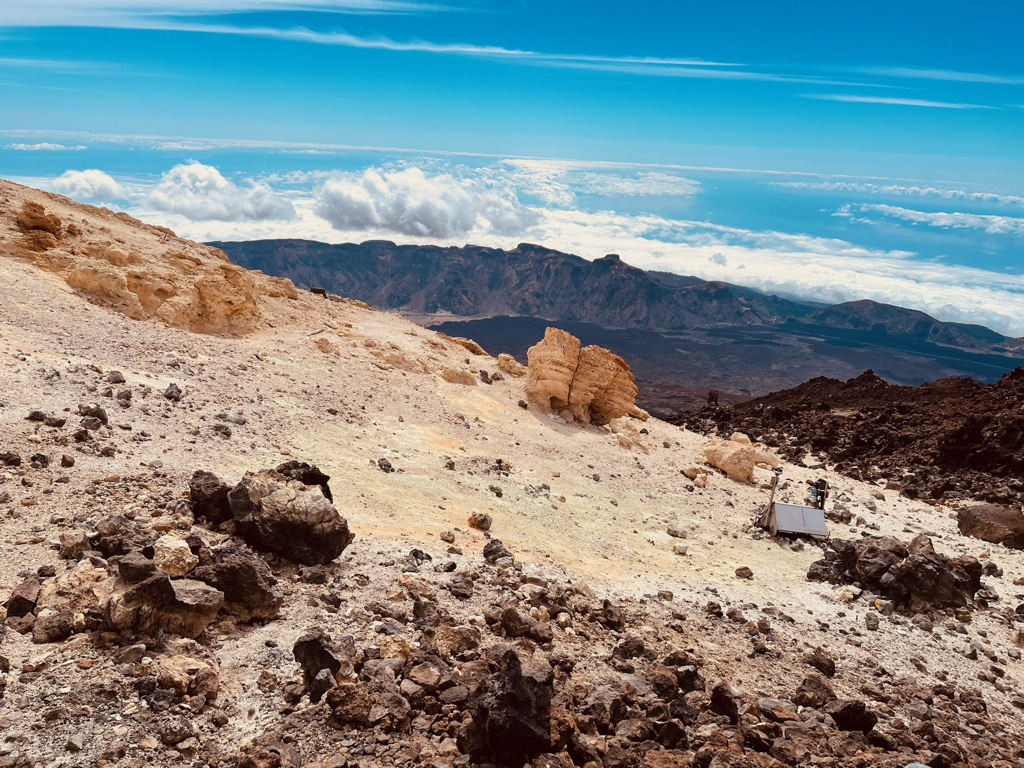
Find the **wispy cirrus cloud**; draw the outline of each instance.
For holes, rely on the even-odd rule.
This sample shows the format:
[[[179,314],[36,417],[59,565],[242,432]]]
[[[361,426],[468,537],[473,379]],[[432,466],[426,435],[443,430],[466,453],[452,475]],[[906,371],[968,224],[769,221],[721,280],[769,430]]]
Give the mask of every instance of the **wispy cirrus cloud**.
[[[967,229],[977,229],[989,234],[1001,234],[1024,235],[1024,218],[1017,217],[959,212],[929,212],[882,204],[843,204],[834,215],[852,219],[857,214],[876,214],[882,217],[896,219],[938,228]]]
[[[46,142],[38,143],[16,143],[8,144],[5,148],[17,151],[82,151],[88,148],[83,145],[66,145],[58,143]]]
[[[984,191],[974,191],[955,188],[855,181],[772,181],[767,183],[775,186],[814,191],[824,191],[847,192],[876,195],[903,196],[960,200],[1005,205],[1024,206],[1024,196],[1010,195]]]
[[[73,26],[113,27],[133,27],[150,20],[256,12],[281,11],[311,11],[340,14],[403,14],[424,12],[441,8],[439,4],[420,2],[413,0],[5,0],[0,7],[0,26],[22,27]]]
[[[891,78],[933,80],[940,81],[1008,85],[1024,85],[1024,75],[1010,75],[978,73],[941,69],[907,67],[883,66],[853,68],[854,72]]]
[[[961,103],[908,98],[852,94],[804,94],[805,98],[840,102],[890,105],[963,110],[968,109],[998,109],[994,106],[970,103]]]

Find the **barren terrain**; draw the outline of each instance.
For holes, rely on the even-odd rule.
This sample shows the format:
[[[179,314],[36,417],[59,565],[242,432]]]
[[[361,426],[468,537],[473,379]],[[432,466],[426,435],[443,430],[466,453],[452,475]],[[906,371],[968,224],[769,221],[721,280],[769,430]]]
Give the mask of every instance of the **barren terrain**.
[[[527,400],[523,379],[510,376],[486,385],[478,372],[497,372],[496,359],[403,319],[348,300],[320,297],[254,273],[236,274],[215,252],[152,229],[3,181],[0,240],[0,451],[22,456],[21,466],[0,467],[0,600],[32,573],[71,568],[59,555],[61,533],[93,530],[100,519],[121,513],[142,530],[164,531],[195,470],[209,470],[231,485],[250,472],[295,459],[315,464],[330,476],[335,504],[357,537],[338,560],[323,567],[324,582],[280,557],[268,559],[286,599],[277,619],[246,624],[222,613],[196,640],[147,639],[143,667],[177,654],[210,659],[219,670],[220,692],[197,713],[181,702],[169,711],[155,709],[116,653],[139,639],[108,632],[76,632],[62,642],[35,644],[32,636],[3,627],[0,652],[10,663],[0,707],[0,765],[314,765],[477,764],[462,748],[459,712],[441,709],[358,729],[338,722],[322,702],[285,698],[285,685],[302,678],[291,647],[302,633],[319,626],[332,637],[351,635],[368,660],[382,657],[383,638],[401,637],[413,655],[433,649],[437,633],[407,616],[416,591],[433,596],[446,625],[476,627],[482,650],[464,649],[463,662],[502,643],[515,643],[521,657],[558,668],[554,685],[633,686],[630,718],[655,720],[644,675],[646,655],[611,654],[632,636],[654,659],[685,649],[711,689],[724,679],[743,717],[694,715],[683,749],[634,749],[643,739],[604,733],[592,756],[609,765],[904,765],[916,757],[932,765],[1010,765],[1019,758],[1024,677],[1014,640],[1014,609],[1024,595],[1024,554],[959,535],[955,508],[908,499],[880,485],[850,480],[823,467],[784,465],[782,494],[800,502],[807,482],[825,476],[855,522],[832,525],[834,538],[891,535],[905,541],[926,532],[939,552],[996,562],[984,581],[992,595],[968,612],[937,612],[927,631],[897,610],[869,631],[866,616],[879,610],[851,593],[805,579],[810,564],[823,556],[819,544],[775,541],[750,526],[772,473],[758,468],[753,484],[738,483],[708,467],[706,488],[696,487],[682,470],[702,465],[706,438],[655,419],[598,427],[566,423]],[[789,700],[812,669],[802,655],[818,646],[836,662],[831,685],[840,699],[866,701],[888,738],[812,749],[789,761],[782,746],[753,751],[743,734],[765,717],[759,699]],[[69,269],[100,244],[128,255],[134,269],[160,278],[179,293],[174,311],[129,303],[117,281],[71,279]],[[530,590],[564,590],[592,608],[564,627],[551,620],[551,639],[526,640],[487,619],[492,606],[517,603],[541,622],[549,612]],[[29,247],[14,220],[26,200],[36,200],[64,223],[64,233],[41,251]],[[197,273],[227,269],[229,287],[184,300]],[[103,407],[110,423],[76,443],[81,403]],[[486,563],[481,550],[493,536],[514,555],[514,563]],[[472,596],[460,600],[449,588],[453,573],[475,583]],[[605,599],[624,611],[624,623],[596,621]],[[473,512],[488,512],[494,523],[487,534],[466,525]],[[187,522],[212,545],[230,540],[231,530],[207,530]],[[173,251],[192,254],[192,272],[166,266]],[[68,419],[62,428],[26,419],[33,410]],[[190,722],[187,738],[165,734],[171,716]],[[108,258],[98,273],[115,275],[127,269]],[[835,723],[810,707],[804,724]],[[181,389],[180,401],[164,397],[171,383]],[[414,548],[433,557],[409,559]],[[461,383],[448,371],[472,374]]]

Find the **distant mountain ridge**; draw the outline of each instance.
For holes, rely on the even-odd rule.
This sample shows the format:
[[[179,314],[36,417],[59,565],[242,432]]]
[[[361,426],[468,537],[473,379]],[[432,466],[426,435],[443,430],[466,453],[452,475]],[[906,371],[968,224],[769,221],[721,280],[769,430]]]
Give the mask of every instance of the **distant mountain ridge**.
[[[399,245],[386,241],[331,245],[301,239],[214,243],[237,264],[292,279],[298,287],[316,287],[406,315],[420,323],[449,334],[474,338],[492,352],[507,352],[526,362],[526,349],[543,336],[546,325],[557,325],[577,335],[584,343],[604,346],[628,360],[637,379],[640,406],[663,416],[702,404],[709,389],[720,390],[723,403],[737,402],[822,376],[846,379],[870,367],[893,383],[912,385],[945,377],[968,376],[990,382],[1024,361],[1024,344],[979,326],[942,322],[921,312],[862,299],[833,306],[767,295],[746,287],[665,272],[637,269],[612,254],[592,261],[536,245],[522,244],[509,251],[473,245],[461,247]]]
[[[889,333],[967,349],[987,349],[1007,339],[985,327],[942,322],[919,311],[863,300],[828,307],[794,301],[728,283],[641,269],[627,264],[613,254],[592,261],[526,242],[511,250],[474,246],[397,245],[387,240],[332,245],[303,239],[209,243],[224,250],[236,264],[292,279],[297,285],[322,289],[361,300],[379,308],[419,315],[446,313],[464,317],[518,316],[597,324],[607,328],[635,328],[664,331],[731,326],[780,324],[795,320],[812,325]]]

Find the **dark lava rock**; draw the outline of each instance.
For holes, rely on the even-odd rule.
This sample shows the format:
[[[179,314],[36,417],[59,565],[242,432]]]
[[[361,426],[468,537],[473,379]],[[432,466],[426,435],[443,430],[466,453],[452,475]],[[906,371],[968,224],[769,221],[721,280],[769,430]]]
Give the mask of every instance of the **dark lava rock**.
[[[1009,548],[1024,549],[1024,516],[1020,509],[994,504],[982,504],[961,508],[958,513],[958,524],[960,533],[994,543],[999,543]]]
[[[324,473],[316,466],[308,463],[291,460],[278,466],[275,471],[284,476],[302,483],[308,486],[319,486],[327,500],[333,502],[333,495],[329,486],[330,477]]]
[[[817,673],[809,673],[804,679],[792,699],[793,703],[799,706],[809,707],[819,709],[826,704],[835,700],[836,696],[834,691],[826,679]]]
[[[333,642],[327,633],[321,628],[317,627],[298,638],[293,647],[293,656],[302,668],[304,681],[307,687],[311,687],[320,671],[326,669],[333,677],[344,668],[349,673],[352,668],[352,656],[354,652],[354,644],[349,649]]]
[[[499,539],[492,539],[483,547],[483,556],[488,563],[493,563],[500,559],[507,557],[512,557],[512,553],[507,549]]]
[[[22,461],[21,456],[15,452],[7,451],[5,452],[0,452],[0,462],[6,466],[16,467],[21,465]]]
[[[190,578],[206,583],[224,593],[225,610],[237,616],[243,621],[255,619],[271,619],[277,616],[284,599],[283,594],[275,588],[278,583],[265,560],[246,546],[239,544],[231,544],[211,550],[209,563],[196,568],[189,574]]]
[[[34,574],[27,578],[14,588],[6,604],[7,614],[11,617],[20,617],[30,614],[34,609],[39,596],[40,586],[40,581],[38,576]]]
[[[869,370],[845,382],[820,376],[798,386],[726,408],[709,406],[669,421],[703,433],[728,435],[738,431],[778,449],[783,459],[796,462],[810,449],[844,473],[863,480],[902,478],[888,486],[908,496],[939,499],[974,498],[999,504],[1024,503],[1024,485],[1011,481],[1024,475],[1024,416],[1019,409],[1024,397],[1024,368],[1017,367],[991,385],[968,378],[946,378],[917,387],[889,384]],[[931,340],[966,347],[976,346],[977,339],[954,338],[959,333],[949,327],[925,329],[925,333],[937,333]],[[904,478],[906,467],[927,468]],[[855,313],[860,302],[839,306]]]
[[[872,730],[878,721],[878,716],[873,712],[869,710],[864,702],[859,700],[837,700],[826,707],[825,712],[833,718],[838,728],[845,731],[861,731],[866,733]]]
[[[805,654],[802,658],[803,662],[813,667],[827,677],[832,678],[836,673],[836,666],[835,661],[822,647],[818,646],[811,652]]]
[[[823,559],[812,563],[807,576],[808,580],[844,584],[859,583],[862,587],[873,590],[898,604],[906,605],[917,611],[971,606],[975,594],[981,587],[982,563],[969,555],[952,558],[936,553],[928,537],[921,533],[907,545],[891,536],[865,538],[857,541],[835,539],[830,542],[832,548]]]
[[[712,689],[710,705],[711,711],[721,716],[728,717],[730,721],[734,724],[738,723],[739,718],[738,707],[730,685],[723,681],[718,684]]]
[[[233,517],[243,538],[258,550],[275,552],[297,562],[307,565],[323,564],[336,559],[355,538],[346,521],[326,498],[318,486],[307,486],[271,472],[247,473],[240,483],[228,493],[228,497]]]
[[[96,404],[80,404],[78,408],[80,415],[86,418],[92,418],[98,420],[103,425],[108,425],[108,415],[102,407]]]
[[[164,392],[164,396],[168,401],[179,402],[183,398],[183,393],[179,386],[175,383],[171,383]]]
[[[74,626],[73,617],[67,613],[48,611],[41,611],[39,616],[37,616],[32,629],[32,639],[34,643],[40,644],[64,641],[73,633]]]
[[[189,496],[194,517],[205,517],[212,525],[217,525],[231,519],[231,511],[228,499],[229,486],[221,481],[215,474],[198,469],[193,475],[189,483]]]
[[[551,718],[552,676],[542,680],[523,673],[521,660],[513,649],[505,649],[498,658],[484,692],[477,702],[472,714],[474,723],[480,731],[482,744],[480,757],[503,766],[518,768],[540,754],[551,750]]]

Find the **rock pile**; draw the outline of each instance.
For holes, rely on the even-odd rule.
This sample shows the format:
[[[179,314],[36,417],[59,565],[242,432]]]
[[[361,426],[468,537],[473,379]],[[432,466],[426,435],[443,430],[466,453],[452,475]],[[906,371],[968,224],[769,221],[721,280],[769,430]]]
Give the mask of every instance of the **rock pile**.
[[[943,379],[916,387],[890,385],[870,370],[846,382],[820,377],[796,387],[729,407],[708,406],[698,412],[678,416],[670,421],[705,434],[728,434],[738,429],[777,449],[785,460],[800,463],[809,451],[836,465],[836,470],[860,480],[886,480],[888,487],[912,497],[936,499],[976,499],[998,504],[1024,504],[1024,417],[1019,406],[1024,399],[1024,369],[1016,368],[991,385],[964,378]],[[907,472],[907,468],[927,466],[928,472]]]
[[[969,555],[952,558],[935,552],[931,539],[922,533],[907,544],[891,536],[865,538],[858,541],[832,540],[824,558],[813,563],[808,570],[808,580],[838,584],[857,584],[913,611],[943,610],[973,605],[975,594],[981,589],[982,563]]]
[[[6,610],[18,631],[31,633],[35,643],[59,642],[76,633],[106,628],[134,637],[159,633],[192,639],[202,634],[222,610],[243,622],[276,618],[284,600],[266,560],[239,540],[211,547],[199,529],[191,529],[192,514],[178,514],[179,530],[161,535],[120,514],[99,520],[94,531],[74,531],[61,535],[61,556],[78,563],[64,573],[44,579],[34,573],[23,581],[7,599]],[[312,465],[290,462],[274,470],[249,473],[231,490],[208,471],[195,472],[188,490],[194,510],[209,522],[226,523],[256,548],[305,565],[326,563],[336,559],[354,538],[345,521],[323,494],[329,478]],[[285,473],[311,481],[313,486],[288,477]]]

